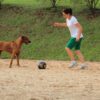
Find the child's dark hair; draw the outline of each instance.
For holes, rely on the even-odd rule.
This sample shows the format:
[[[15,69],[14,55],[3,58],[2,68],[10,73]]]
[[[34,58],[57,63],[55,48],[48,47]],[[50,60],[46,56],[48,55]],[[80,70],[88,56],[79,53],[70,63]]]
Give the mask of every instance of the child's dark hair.
[[[62,11],[66,14],[68,14],[72,15],[72,9],[71,8],[67,8]]]

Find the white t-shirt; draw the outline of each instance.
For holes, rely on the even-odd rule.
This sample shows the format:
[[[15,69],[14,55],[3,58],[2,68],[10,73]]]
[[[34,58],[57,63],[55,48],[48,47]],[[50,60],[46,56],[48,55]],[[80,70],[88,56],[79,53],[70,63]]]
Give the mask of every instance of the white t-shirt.
[[[72,16],[70,20],[68,19],[66,19],[66,23],[70,31],[71,37],[72,37],[76,38],[78,34],[78,28],[74,25],[78,23],[77,19],[73,16]],[[81,34],[81,39],[83,36],[81,32]]]

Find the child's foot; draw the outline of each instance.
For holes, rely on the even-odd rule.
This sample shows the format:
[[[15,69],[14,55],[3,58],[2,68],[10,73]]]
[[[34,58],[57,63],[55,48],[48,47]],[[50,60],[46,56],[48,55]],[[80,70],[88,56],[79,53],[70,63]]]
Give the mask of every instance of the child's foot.
[[[80,69],[84,69],[87,68],[87,65],[84,63],[80,65]]]
[[[76,61],[72,61],[70,65],[69,64],[69,68],[75,68],[73,67],[77,66],[77,62]]]

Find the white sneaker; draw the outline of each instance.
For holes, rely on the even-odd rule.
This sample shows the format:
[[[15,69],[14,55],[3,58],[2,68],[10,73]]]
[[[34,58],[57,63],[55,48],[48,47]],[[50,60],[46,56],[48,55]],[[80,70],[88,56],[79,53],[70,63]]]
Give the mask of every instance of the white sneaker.
[[[87,68],[87,65],[84,63],[80,65],[80,69],[84,69]]]
[[[77,66],[77,62],[76,61],[72,61],[70,65],[69,64],[69,68],[73,68],[73,67]]]

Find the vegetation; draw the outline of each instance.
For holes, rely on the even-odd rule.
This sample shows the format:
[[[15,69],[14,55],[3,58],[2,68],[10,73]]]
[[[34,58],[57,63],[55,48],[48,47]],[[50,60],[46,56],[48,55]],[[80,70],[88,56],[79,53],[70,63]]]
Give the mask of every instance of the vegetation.
[[[99,2],[99,0],[85,0],[87,3],[87,5],[90,10],[93,16],[94,14],[95,16],[95,13],[97,9],[96,10],[97,5]]]
[[[0,10],[2,5],[3,0],[0,0]]]

